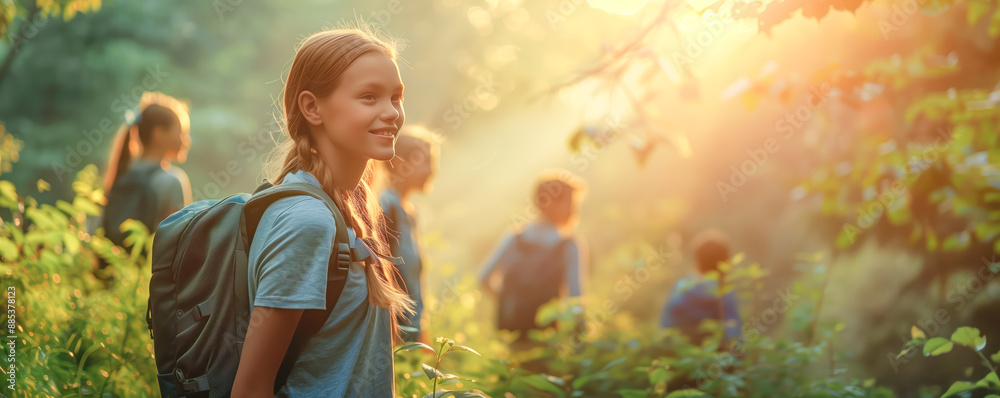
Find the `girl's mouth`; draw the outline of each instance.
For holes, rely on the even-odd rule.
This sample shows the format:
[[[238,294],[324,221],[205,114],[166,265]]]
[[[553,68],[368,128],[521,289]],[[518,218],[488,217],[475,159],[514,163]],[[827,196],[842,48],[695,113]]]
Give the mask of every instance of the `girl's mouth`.
[[[393,138],[398,130],[394,128],[381,128],[383,129],[370,130],[369,133],[375,135],[382,137],[389,138]]]

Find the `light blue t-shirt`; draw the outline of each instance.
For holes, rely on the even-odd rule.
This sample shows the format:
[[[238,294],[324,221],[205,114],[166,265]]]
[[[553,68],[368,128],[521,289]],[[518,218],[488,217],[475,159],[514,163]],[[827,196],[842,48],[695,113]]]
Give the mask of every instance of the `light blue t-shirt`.
[[[308,342],[291,370],[286,384],[276,396],[281,397],[392,397],[394,393],[394,379],[392,357],[391,317],[388,310],[369,302],[365,271],[361,263],[352,263],[342,294],[335,307],[322,327]],[[256,231],[248,257],[249,294],[251,306],[296,309],[325,309],[328,268],[336,230],[335,220],[323,201],[306,195],[279,199],[265,211]],[[315,177],[303,170],[285,176],[284,182],[306,182],[319,186]],[[360,241],[349,227],[349,239]]]

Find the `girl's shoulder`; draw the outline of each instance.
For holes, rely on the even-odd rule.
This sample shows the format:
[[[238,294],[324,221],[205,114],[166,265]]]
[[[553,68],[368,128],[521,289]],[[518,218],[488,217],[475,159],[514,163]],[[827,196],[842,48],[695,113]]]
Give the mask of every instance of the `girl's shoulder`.
[[[180,168],[176,166],[172,166],[164,170],[167,174],[176,179],[183,185],[189,185],[190,181],[187,174]]]
[[[279,233],[294,234],[313,234],[320,233],[333,235],[336,230],[336,223],[332,214],[324,201],[310,196],[302,196],[285,197],[272,203],[263,213],[258,228],[266,228],[279,229]]]
[[[176,167],[162,168],[159,164],[149,163],[144,163],[137,166],[137,172],[144,174],[145,178],[148,178],[147,184],[153,188],[157,192],[165,194],[190,185],[187,174]]]

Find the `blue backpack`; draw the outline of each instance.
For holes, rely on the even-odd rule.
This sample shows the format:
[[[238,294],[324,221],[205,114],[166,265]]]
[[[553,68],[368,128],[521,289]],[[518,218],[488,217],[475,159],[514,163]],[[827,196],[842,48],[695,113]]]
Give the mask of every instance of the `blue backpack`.
[[[323,200],[336,219],[336,234],[329,270],[326,310],[305,310],[275,380],[275,392],[283,386],[291,369],[306,343],[322,326],[334,307],[343,289],[350,263],[365,260],[370,254],[364,246],[352,247],[344,218],[333,201],[322,189],[307,183],[285,183],[273,186],[266,181],[251,194],[237,194],[221,200],[203,200],[187,206],[162,221],[157,229],[153,242],[149,305],[146,318],[153,342],[160,392],[163,397],[205,397],[230,396],[251,317],[248,281],[248,255],[251,242],[261,217],[269,205],[282,198],[305,195]]]

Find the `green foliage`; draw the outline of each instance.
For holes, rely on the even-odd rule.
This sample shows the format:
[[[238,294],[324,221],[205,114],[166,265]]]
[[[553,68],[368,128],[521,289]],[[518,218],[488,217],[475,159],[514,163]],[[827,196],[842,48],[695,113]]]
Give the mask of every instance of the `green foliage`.
[[[982,390],[992,393],[1000,393],[1000,379],[996,372],[1000,356],[999,352],[987,358],[982,351],[986,344],[986,339],[977,328],[963,326],[955,330],[949,339],[935,337],[923,343],[922,332],[907,344],[908,347],[924,344],[924,355],[929,356],[936,356],[950,352],[955,345],[964,346],[974,350],[979,357],[983,366],[988,371],[979,381],[956,381],[943,393],[942,398],[957,396],[963,393],[975,390]],[[913,330],[919,330],[915,326]]]
[[[432,314],[431,320],[455,325],[444,329],[474,347],[482,347],[483,358],[466,356],[452,366],[474,380],[462,381],[462,388],[473,387],[489,396],[598,397],[775,397],[890,397],[893,393],[870,380],[861,380],[846,374],[844,356],[834,349],[842,323],[816,322],[812,311],[791,312],[787,323],[793,325],[791,334],[780,338],[764,335],[763,330],[745,331],[738,342],[725,342],[720,322],[707,321],[701,327],[709,337],[695,345],[688,337],[672,329],[662,330],[649,322],[640,322],[625,312],[611,313],[602,318],[580,310],[588,304],[580,301],[553,301],[541,309],[537,318],[540,323],[555,322],[549,329],[531,332],[527,343],[517,342],[517,336],[502,331],[490,336],[491,323],[484,320],[474,303],[460,300],[445,304],[442,311]],[[426,345],[411,343],[400,348],[397,358],[397,394],[407,397],[421,397],[430,387],[423,375],[436,374],[433,366],[424,364],[431,351]],[[745,264],[742,253],[732,259],[730,278],[738,293],[761,294],[759,283],[763,274],[756,263]],[[816,289],[817,280],[806,280],[808,289]],[[813,331],[817,343],[808,343]],[[457,283],[461,292],[467,280]],[[429,301],[428,308],[436,307]]]
[[[40,205],[32,198],[20,195],[8,181],[0,181],[3,199],[0,205],[11,217],[0,224],[0,274],[6,275],[4,289],[13,289],[15,314],[16,332],[15,348],[16,380],[12,396],[19,397],[89,395],[135,396],[152,394],[156,375],[151,344],[143,318],[146,308],[149,269],[142,250],[151,244],[150,236],[143,225],[126,224],[132,248],[116,247],[101,235],[91,235],[86,232],[86,215],[92,213],[103,199],[95,169],[92,165],[80,172],[73,184],[77,194],[72,204],[61,200],[56,206]],[[97,265],[101,258],[109,265],[100,270]]]

